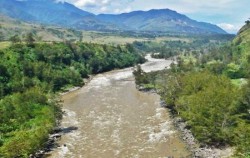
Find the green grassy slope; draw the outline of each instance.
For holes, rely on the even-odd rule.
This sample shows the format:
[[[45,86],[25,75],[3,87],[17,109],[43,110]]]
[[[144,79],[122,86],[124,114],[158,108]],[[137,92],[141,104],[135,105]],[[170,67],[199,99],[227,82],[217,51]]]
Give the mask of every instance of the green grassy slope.
[[[250,24],[243,26],[240,30],[237,36],[233,41],[233,45],[235,50],[234,56],[235,54],[235,58],[241,59],[241,61],[246,62],[247,58],[248,59],[250,55]]]
[[[82,37],[82,33],[83,32],[70,29],[62,28],[54,26],[46,26],[35,24],[28,23],[11,18],[0,14],[0,34],[2,34],[3,39],[1,40],[9,40],[10,37],[16,35],[16,34],[20,36],[21,37],[25,36],[25,34],[30,33],[30,32],[34,34],[37,41],[54,41],[73,40],[78,40]]]
[[[86,31],[82,31],[70,29],[63,28],[54,26],[33,24],[32,23],[28,23],[8,17],[0,14],[0,35],[2,38],[2,40],[0,36],[0,41],[5,41],[0,43],[0,49],[5,48],[10,44],[7,42],[9,38],[17,34],[22,38],[28,33],[34,33],[36,42],[45,41],[54,41],[58,42],[66,40],[77,41],[96,43],[103,44],[109,44],[116,45],[121,44],[132,43],[135,41],[143,41],[156,40],[159,42],[167,40],[180,40],[185,37],[152,37],[154,36],[147,37],[147,35],[141,34],[143,35],[138,35],[134,33],[129,33],[125,32],[121,34],[122,33],[116,32],[108,32]]]

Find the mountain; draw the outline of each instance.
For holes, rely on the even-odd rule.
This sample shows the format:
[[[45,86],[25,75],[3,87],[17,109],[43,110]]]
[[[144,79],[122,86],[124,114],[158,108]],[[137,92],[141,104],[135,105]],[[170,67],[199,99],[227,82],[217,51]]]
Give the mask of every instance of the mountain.
[[[134,30],[147,31],[154,31],[171,32],[175,32],[204,33],[218,33],[225,34],[226,32],[220,28],[218,26],[207,23],[202,22],[198,22],[187,17],[187,16],[180,14],[175,11],[174,11],[167,9],[162,9],[158,10],[152,9],[154,10],[144,11],[137,11],[115,15],[109,14],[103,14],[97,15],[98,19],[117,25],[124,29]]]
[[[14,0],[1,0],[0,2],[1,8],[1,12],[14,18],[20,19],[26,21],[33,21],[48,24],[55,24],[67,25],[72,22],[77,21],[83,17],[88,15],[92,15],[92,14],[79,9],[68,3],[56,3],[50,0],[24,0],[20,1]]]
[[[212,24],[202,22],[198,22],[187,17],[174,11],[167,9],[154,10],[146,11],[137,11],[115,15],[109,14],[105,14],[95,15],[89,12],[84,11],[78,8],[73,5],[66,2],[58,2],[55,0],[0,0],[0,13],[9,16],[13,18],[18,19],[25,21],[38,23],[45,24],[50,24],[77,29],[88,30],[92,30],[111,31],[115,30],[128,31],[146,31],[159,32],[182,33],[205,33],[226,34],[226,32],[217,26]]]
[[[104,22],[99,21],[96,19],[94,14],[84,11],[78,8],[71,4],[64,2],[64,3],[51,0],[0,0],[0,9],[1,7],[0,13],[8,16],[13,18],[25,21],[46,24],[51,24],[61,26],[87,30],[109,29],[109,25]]]

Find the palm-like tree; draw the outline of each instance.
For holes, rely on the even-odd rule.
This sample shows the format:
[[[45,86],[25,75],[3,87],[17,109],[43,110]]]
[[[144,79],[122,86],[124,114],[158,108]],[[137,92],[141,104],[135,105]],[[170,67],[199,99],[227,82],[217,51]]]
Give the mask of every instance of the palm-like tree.
[[[247,21],[245,21],[246,24],[249,25],[250,23],[250,19],[249,17]]]

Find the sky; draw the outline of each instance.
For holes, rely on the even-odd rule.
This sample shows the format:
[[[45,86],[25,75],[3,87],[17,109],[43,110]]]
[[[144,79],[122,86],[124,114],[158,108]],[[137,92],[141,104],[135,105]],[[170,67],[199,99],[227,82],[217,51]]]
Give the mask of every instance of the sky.
[[[164,9],[166,8],[174,10],[180,13],[184,14],[193,19],[199,21],[207,22],[215,24],[219,26],[225,30],[230,33],[236,33],[239,29],[250,16],[250,0],[58,0],[61,1],[65,1],[73,4],[79,8],[96,14],[105,13],[110,13],[115,14],[134,11],[137,10],[144,10],[144,11],[152,9]]]

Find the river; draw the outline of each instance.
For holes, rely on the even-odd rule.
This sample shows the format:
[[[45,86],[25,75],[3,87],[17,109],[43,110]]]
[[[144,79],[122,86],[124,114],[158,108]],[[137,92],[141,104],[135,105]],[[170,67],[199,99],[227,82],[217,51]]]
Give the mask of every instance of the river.
[[[175,157],[173,158],[189,157],[190,153],[187,151],[186,146],[179,137],[179,134],[173,126],[169,114],[166,109],[160,106],[160,98],[157,94],[141,92],[136,89],[132,72],[134,68],[125,68],[127,69],[117,70],[97,75],[87,84],[78,90],[69,93],[62,96],[63,104],[63,109],[65,112],[61,125],[64,130],[62,137],[58,142],[60,147],[53,150],[48,157],[53,158],[139,158],[152,158]],[[148,62],[142,65],[143,70],[147,72],[152,71],[161,70],[167,67],[171,64],[171,60],[153,59],[147,56]]]

